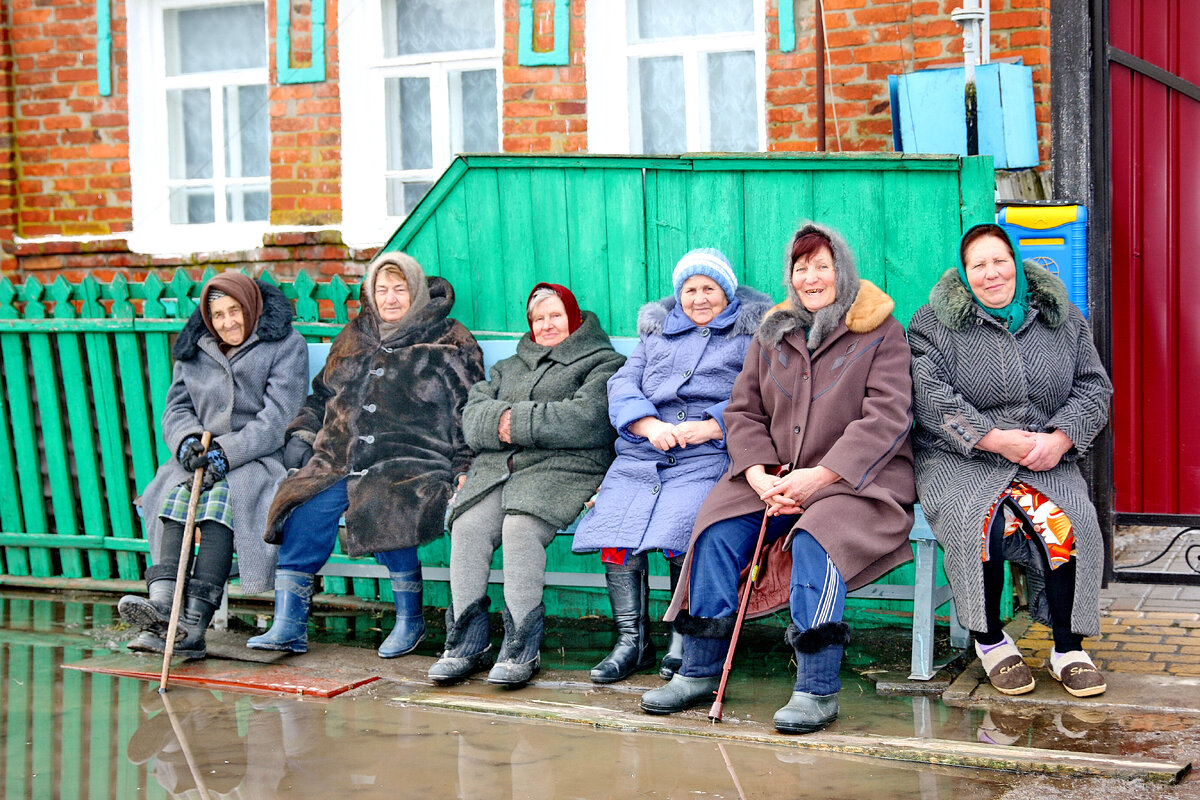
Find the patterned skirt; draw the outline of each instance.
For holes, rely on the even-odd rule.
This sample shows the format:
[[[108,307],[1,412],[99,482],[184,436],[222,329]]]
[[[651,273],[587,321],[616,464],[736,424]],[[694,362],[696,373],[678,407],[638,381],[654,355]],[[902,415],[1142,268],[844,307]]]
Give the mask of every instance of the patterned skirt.
[[[989,561],[988,536],[996,512],[1001,509],[1005,516],[1004,537],[1009,537],[1019,533],[1032,542],[1036,536],[1044,547],[1051,569],[1056,569],[1075,555],[1075,545],[1072,523],[1060,507],[1039,491],[1020,481],[1014,481],[1000,495],[988,510],[982,532],[982,561]]]
[[[234,526],[234,514],[230,496],[228,480],[222,479],[215,483],[211,489],[201,492],[195,518],[196,522],[207,521],[217,522],[232,530]],[[168,493],[159,516],[186,524],[188,506],[191,495],[191,479],[177,486]]]

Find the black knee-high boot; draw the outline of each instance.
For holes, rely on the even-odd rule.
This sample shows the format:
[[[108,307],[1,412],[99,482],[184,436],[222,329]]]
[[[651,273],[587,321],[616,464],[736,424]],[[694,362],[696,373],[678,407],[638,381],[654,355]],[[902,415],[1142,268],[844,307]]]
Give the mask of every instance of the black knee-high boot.
[[[592,682],[604,684],[622,680],[635,672],[651,667],[655,660],[655,649],[649,635],[648,569],[624,569],[606,563],[606,581],[618,637],[614,647],[601,663],[589,671]]]

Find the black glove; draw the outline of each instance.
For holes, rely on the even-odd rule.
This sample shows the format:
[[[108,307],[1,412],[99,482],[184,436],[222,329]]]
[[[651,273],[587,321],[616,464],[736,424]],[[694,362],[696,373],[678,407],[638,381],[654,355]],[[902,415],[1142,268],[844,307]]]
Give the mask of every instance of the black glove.
[[[219,445],[212,444],[207,454],[202,483],[202,491],[210,490],[218,481],[225,477],[228,471],[228,461],[226,455]]]
[[[192,434],[184,438],[177,449],[177,459],[186,471],[192,472],[204,466],[207,462],[200,435]]]
[[[285,447],[283,458],[283,463],[286,469],[299,469],[306,465],[313,455],[313,446],[298,435],[291,435],[288,440]]]

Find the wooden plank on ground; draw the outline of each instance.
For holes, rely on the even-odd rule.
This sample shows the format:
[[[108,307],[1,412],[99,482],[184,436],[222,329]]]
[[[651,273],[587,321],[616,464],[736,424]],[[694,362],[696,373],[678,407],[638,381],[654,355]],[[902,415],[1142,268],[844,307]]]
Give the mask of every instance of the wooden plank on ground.
[[[598,706],[542,701],[523,701],[507,696],[500,698],[419,691],[404,697],[402,702],[417,706],[586,725],[601,728],[774,745],[807,750],[939,765],[1058,776],[1136,779],[1154,783],[1176,783],[1190,772],[1190,764],[1112,755],[1005,746],[947,740],[820,732],[797,737],[725,724],[708,724],[696,727],[686,726],[669,717],[627,713]]]

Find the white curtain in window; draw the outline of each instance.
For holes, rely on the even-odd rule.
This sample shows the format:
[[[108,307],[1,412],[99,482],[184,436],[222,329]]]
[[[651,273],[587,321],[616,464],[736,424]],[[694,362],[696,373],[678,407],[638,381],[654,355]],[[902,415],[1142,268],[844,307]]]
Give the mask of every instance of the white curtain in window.
[[[635,41],[740,32],[754,31],[754,0],[711,0],[698,2],[694,0],[633,0],[636,4],[636,13],[629,14],[630,40]]]
[[[383,10],[384,28],[384,56],[389,57],[468,50],[490,49],[496,45],[493,0],[384,0]]]
[[[710,149],[719,152],[755,151],[758,143],[755,84],[755,58],[753,52],[726,52],[707,55]]]

